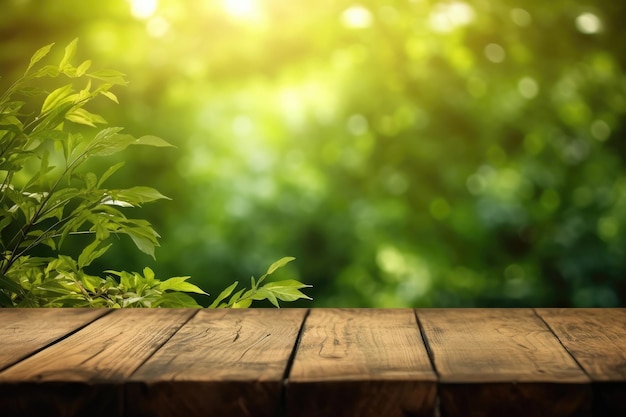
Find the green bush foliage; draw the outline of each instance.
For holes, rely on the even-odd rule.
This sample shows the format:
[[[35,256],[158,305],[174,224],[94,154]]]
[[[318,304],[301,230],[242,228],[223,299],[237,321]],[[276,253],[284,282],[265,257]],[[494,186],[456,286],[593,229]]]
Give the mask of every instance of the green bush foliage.
[[[106,183],[112,188],[123,186],[119,174],[156,188],[173,200],[143,206],[142,213],[166,237],[157,251],[159,265],[133,248],[130,239],[121,240],[91,265],[96,270],[147,265],[165,277],[184,271],[204,290],[216,295],[235,279],[264,269],[266,260],[289,254],[298,258],[298,271],[289,264],[274,277],[286,272],[315,287],[315,306],[403,307],[408,306],[617,306],[626,304],[626,46],[623,41],[626,1],[465,0],[238,0],[111,0],[107,2],[7,0],[2,7],[0,65],[5,75],[0,84],[18,78],[32,51],[53,39],[65,43],[79,35],[84,57],[129,74],[132,83],[116,92],[124,105],[102,111],[108,100],[93,100],[89,109],[130,133],[152,132],[177,146],[174,152],[146,146],[130,146],[124,153],[127,164]],[[80,241],[67,239],[63,247],[80,252]],[[94,158],[92,171],[103,172],[107,167]]]

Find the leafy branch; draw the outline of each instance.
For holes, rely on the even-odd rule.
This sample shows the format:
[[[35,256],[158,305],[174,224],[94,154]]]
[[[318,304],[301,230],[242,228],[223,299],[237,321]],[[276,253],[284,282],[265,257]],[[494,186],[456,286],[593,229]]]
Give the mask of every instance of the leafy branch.
[[[105,182],[122,167],[123,163],[114,164],[101,175],[80,169],[92,158],[113,155],[135,145],[159,147],[172,147],[166,140],[150,135],[137,137],[122,133],[122,127],[103,128],[90,138],[72,130],[75,125],[96,129],[107,122],[103,117],[84,109],[87,104],[101,96],[117,104],[118,98],[110,91],[112,87],[126,85],[124,74],[111,70],[90,71],[91,61],[87,60],[74,67],[71,62],[78,44],[76,39],[67,46],[59,65],[36,66],[47,55],[54,44],[47,45],[35,52],[22,76],[0,95],[0,201],[0,306],[39,307],[201,307],[189,293],[208,296],[203,290],[187,281],[190,277],[175,277],[160,281],[150,268],[144,268],[143,273],[108,270],[104,277],[90,275],[84,270],[112,246],[108,241],[112,235],[127,235],[139,250],[154,258],[159,236],[147,220],[126,217],[123,210],[140,207],[144,204],[168,198],[153,188],[142,186],[119,189],[105,188]],[[264,283],[265,278],[294,258],[283,258],[273,264],[257,282],[252,277],[250,290],[242,289],[233,295],[237,282],[222,292],[210,307],[249,307],[253,301],[267,299],[278,308],[278,300],[289,301],[308,297],[299,290],[308,286],[294,280]],[[77,258],[61,253],[61,247],[67,236],[92,235],[92,241],[84,246]],[[28,84],[39,78],[57,78],[62,74],[71,81],[48,92]],[[27,102],[15,99],[16,95],[31,98],[43,96],[43,101],[36,116],[31,116],[23,110]],[[56,254],[51,257],[34,256],[43,244]],[[76,81],[87,78],[83,89],[75,89]],[[61,160],[62,168],[51,165],[51,161]]]
[[[252,276],[250,290],[242,289],[231,295],[238,285],[236,281],[220,293],[209,308],[223,308],[227,307],[236,308],[248,308],[254,300],[269,300],[275,307],[279,307],[278,300],[290,302],[300,299],[312,299],[299,290],[310,287],[295,280],[287,280],[272,282],[261,285],[267,277],[296,258],[290,257],[285,257],[271,264],[266,273],[257,280]],[[228,301],[224,301],[227,297],[231,297]]]

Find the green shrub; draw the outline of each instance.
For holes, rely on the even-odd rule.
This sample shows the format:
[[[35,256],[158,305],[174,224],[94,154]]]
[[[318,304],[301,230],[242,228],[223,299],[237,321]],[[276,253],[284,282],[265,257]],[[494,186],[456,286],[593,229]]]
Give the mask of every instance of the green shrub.
[[[159,236],[147,220],[127,217],[126,211],[166,197],[153,188],[142,186],[120,189],[105,187],[106,181],[123,166],[123,162],[115,164],[99,175],[86,169],[91,158],[114,155],[132,145],[171,147],[169,143],[156,136],[137,137],[124,133],[121,127],[102,128],[94,136],[87,131],[107,124],[104,118],[85,109],[89,102],[100,97],[119,103],[111,88],[126,85],[124,74],[111,70],[90,71],[91,61],[87,60],[75,67],[71,62],[78,44],[75,39],[65,49],[64,56],[58,65],[37,65],[50,51],[53,44],[41,48],[33,56],[23,76],[11,85],[0,98],[0,307],[201,307],[189,293],[208,295],[203,290],[187,281],[190,277],[175,277],[160,281],[150,268],[144,268],[143,273],[107,270],[104,277],[91,275],[84,270],[110,248],[112,236],[127,235],[139,250],[153,257]],[[237,283],[232,284],[217,297],[210,307],[249,307],[252,301],[267,299],[278,308],[279,302],[307,298],[300,290],[308,286],[294,280],[263,283],[267,276],[295,258],[288,257],[275,262],[258,281],[252,278],[251,287],[234,293]],[[76,258],[61,251],[63,243],[69,236],[80,236],[88,240]],[[50,91],[37,87],[38,79],[66,76],[69,82]],[[43,101],[34,111],[32,100],[42,97]]]

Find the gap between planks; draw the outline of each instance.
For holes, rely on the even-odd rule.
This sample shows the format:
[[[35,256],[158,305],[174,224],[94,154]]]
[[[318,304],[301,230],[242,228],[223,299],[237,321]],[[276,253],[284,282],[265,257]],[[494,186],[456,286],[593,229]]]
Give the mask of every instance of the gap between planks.
[[[589,377],[590,381],[594,380],[589,373],[582,365],[573,353],[568,348],[563,342],[557,333],[543,317],[538,313],[536,308],[532,308],[534,313],[543,323],[550,331],[558,341],[563,348],[569,355],[583,372]]]

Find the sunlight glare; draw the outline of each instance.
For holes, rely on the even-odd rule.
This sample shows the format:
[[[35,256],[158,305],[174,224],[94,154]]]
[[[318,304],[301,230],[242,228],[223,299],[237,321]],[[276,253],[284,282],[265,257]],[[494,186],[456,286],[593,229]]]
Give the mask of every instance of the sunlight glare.
[[[360,5],[354,5],[347,9],[341,14],[341,18],[342,22],[346,27],[351,28],[365,28],[370,26],[373,20],[371,12],[366,8]]]
[[[131,13],[135,18],[142,19],[146,19],[152,16],[155,12],[157,8],[157,0],[131,0]]]
[[[261,11],[257,0],[223,0],[222,3],[224,9],[226,13],[235,18],[245,20],[258,20],[261,16]]]
[[[437,32],[450,32],[459,27],[468,25],[474,20],[475,16],[474,9],[469,4],[458,1],[454,1],[449,3],[438,3],[429,17],[429,21],[431,28]]]

